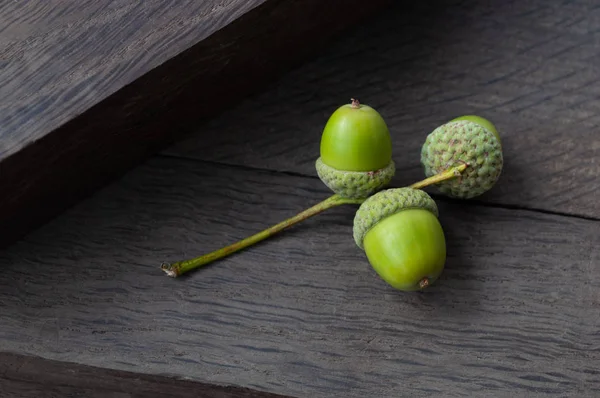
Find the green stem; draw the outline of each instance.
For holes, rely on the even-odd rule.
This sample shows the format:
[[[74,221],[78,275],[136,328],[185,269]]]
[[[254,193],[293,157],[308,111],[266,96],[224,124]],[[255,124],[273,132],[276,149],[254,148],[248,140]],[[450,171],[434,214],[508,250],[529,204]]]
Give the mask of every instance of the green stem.
[[[192,270],[196,269],[248,247],[272,236],[296,224],[320,213],[326,210],[340,205],[349,204],[359,204],[363,203],[365,199],[352,199],[344,198],[335,194],[330,197],[288,219],[270,227],[256,234],[237,242],[207,254],[192,259],[184,260],[173,263],[163,263],[160,268],[170,277],[177,277]],[[408,186],[412,188],[418,189],[460,176],[463,171],[469,166],[465,163],[458,166],[452,167],[443,172]]]
[[[461,176],[463,171],[468,167],[468,163],[463,163],[458,166],[452,167],[442,172],[421,181],[415,183],[409,186],[410,188],[419,189],[445,181],[454,178]]]
[[[161,268],[169,277],[176,277],[195,269],[227,256],[272,236],[296,224],[320,213],[326,210],[340,205],[349,204],[361,204],[365,199],[351,199],[343,198],[336,194],[328,198],[288,219],[270,227],[256,234],[235,243],[199,257],[172,263],[162,263]]]

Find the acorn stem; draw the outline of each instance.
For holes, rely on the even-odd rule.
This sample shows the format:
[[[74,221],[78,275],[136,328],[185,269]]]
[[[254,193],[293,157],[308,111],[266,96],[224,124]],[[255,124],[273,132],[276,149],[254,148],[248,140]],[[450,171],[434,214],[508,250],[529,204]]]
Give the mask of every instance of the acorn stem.
[[[415,183],[409,186],[410,188],[419,189],[442,182],[453,178],[460,177],[462,173],[469,165],[468,163],[464,163],[450,168],[444,171],[421,181]]]
[[[303,211],[290,218],[242,240],[207,254],[192,259],[184,260],[173,263],[163,263],[160,268],[169,276],[174,278],[195,269],[203,266],[255,244],[280,232],[296,224],[320,213],[326,210],[340,205],[349,204],[361,204],[365,199],[349,199],[335,194],[330,197]]]
[[[208,264],[255,244],[326,210],[340,205],[349,204],[362,204],[365,199],[350,199],[334,194],[328,198],[301,212],[296,215],[266,229],[242,240],[207,254],[194,258],[173,263],[163,263],[160,268],[169,276],[174,278],[190,271]],[[459,177],[464,170],[469,166],[465,163],[455,166],[433,176],[408,186],[412,188],[418,189],[454,178]],[[429,282],[426,277],[421,283],[427,285]]]

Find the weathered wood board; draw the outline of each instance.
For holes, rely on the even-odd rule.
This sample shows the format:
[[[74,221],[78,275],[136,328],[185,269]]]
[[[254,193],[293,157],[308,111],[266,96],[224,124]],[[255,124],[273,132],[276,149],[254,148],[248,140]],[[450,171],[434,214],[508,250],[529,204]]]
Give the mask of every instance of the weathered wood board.
[[[355,97],[379,110],[388,123],[394,143],[394,158],[398,168],[394,185],[406,185],[424,178],[419,156],[426,135],[438,126],[462,114],[478,114],[494,121],[502,136],[506,161],[500,184],[480,199],[488,203],[523,207],[600,219],[600,104],[598,100],[600,75],[600,41],[596,40],[600,11],[594,1],[569,2],[527,1],[482,2],[471,1],[425,2],[408,7],[402,2],[380,17],[353,30],[321,56],[289,74],[273,88],[249,99],[198,128],[197,134],[168,149],[164,153],[226,163],[316,176],[314,162],[319,155],[320,136],[327,119],[336,108]]]
[[[213,116],[245,96],[263,88],[347,28],[388,4],[390,0],[376,0],[365,3],[357,0],[309,1],[287,0],[170,1],[164,0],[132,1],[88,0],[51,1],[33,0],[24,2],[1,2],[0,14],[0,193],[0,244],[10,242],[49,219],[183,134],[200,120]]]
[[[0,254],[0,350],[146,374],[172,375],[208,383],[229,384],[293,396],[337,397],[462,396],[597,397],[600,392],[599,363],[600,285],[600,223],[591,220],[438,200],[448,246],[448,262],[442,279],[424,293],[405,294],[392,290],[376,276],[351,238],[351,228],[355,205],[332,209],[265,242],[180,279],[167,278],[159,269],[160,262],[198,255],[237,240],[285,218],[326,197],[327,190],[317,179],[164,157],[154,159]]]

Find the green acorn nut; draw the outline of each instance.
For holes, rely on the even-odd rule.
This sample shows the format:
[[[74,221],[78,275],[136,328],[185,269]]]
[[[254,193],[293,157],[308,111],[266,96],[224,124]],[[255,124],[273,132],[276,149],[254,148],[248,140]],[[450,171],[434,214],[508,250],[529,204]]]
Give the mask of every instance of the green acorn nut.
[[[395,188],[377,192],[363,202],[356,213],[354,220],[353,234],[356,244],[365,251],[368,261],[380,277],[394,288],[404,291],[414,291],[423,289],[435,282],[443,271],[446,259],[446,244],[443,230],[438,220],[438,209],[434,200],[424,191],[411,188]]]
[[[319,178],[335,193],[346,198],[365,198],[385,187],[391,180],[395,173],[395,165],[392,159],[392,146],[391,137],[387,126],[381,115],[374,109],[353,99],[351,104],[347,104],[340,107],[332,114],[327,123],[322,134],[320,146],[320,155],[315,164]]]
[[[465,163],[469,165],[459,177],[439,183],[436,187],[443,193],[450,197],[466,199],[472,198],[480,195],[491,189],[499,179],[503,166],[503,154],[499,135],[494,125],[486,119],[472,115],[467,115],[455,119],[437,128],[428,135],[421,151],[421,162],[426,176],[430,177],[452,167]]]

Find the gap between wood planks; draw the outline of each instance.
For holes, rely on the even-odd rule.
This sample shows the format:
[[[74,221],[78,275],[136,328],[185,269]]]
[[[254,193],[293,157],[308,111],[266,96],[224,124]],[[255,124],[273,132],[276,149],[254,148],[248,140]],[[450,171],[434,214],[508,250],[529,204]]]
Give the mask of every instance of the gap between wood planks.
[[[203,163],[248,171],[264,172],[303,178],[319,179],[316,175],[310,175],[302,173],[289,171],[281,171],[257,167],[225,163],[216,161],[202,160],[186,156],[177,155],[162,153],[157,153],[156,157],[169,158],[193,162]],[[542,209],[529,207],[515,204],[506,204],[487,202],[476,199],[470,199],[469,204],[476,206],[492,208],[497,208],[509,210],[526,211],[537,213],[566,217],[590,221],[600,221],[600,217],[595,217]],[[437,193],[428,192],[432,198],[439,201],[443,201],[451,203],[465,202],[459,199],[453,199]]]

